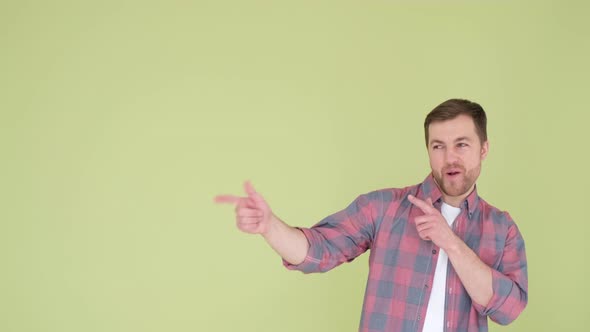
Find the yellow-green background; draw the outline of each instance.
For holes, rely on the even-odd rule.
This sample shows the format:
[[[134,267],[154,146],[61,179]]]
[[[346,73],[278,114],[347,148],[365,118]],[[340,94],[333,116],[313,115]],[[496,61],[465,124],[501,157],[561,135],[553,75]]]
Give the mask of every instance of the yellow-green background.
[[[423,116],[437,104],[453,96],[479,101],[488,112],[491,150],[479,182],[479,193],[494,205],[511,212],[526,239],[529,268],[529,306],[517,321],[506,328],[491,324],[491,331],[579,331],[590,324],[588,265],[588,107],[590,64],[590,6],[583,1],[193,1],[3,1],[0,9],[0,332],[50,331],[356,331],[367,273],[367,254],[324,275],[308,275],[287,271],[261,238],[240,233],[234,226],[233,208],[212,203],[216,193],[242,193],[242,181],[250,179],[280,217],[294,225],[308,226],[345,206],[359,194],[381,188],[411,185],[421,181],[429,171],[422,130]]]

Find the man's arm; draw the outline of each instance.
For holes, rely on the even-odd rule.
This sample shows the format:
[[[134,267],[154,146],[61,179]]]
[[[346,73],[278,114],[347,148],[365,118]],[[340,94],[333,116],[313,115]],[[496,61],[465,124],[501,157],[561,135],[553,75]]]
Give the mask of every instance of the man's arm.
[[[483,306],[478,303],[473,303],[474,308],[481,314],[487,315],[494,321],[500,324],[505,325],[510,323],[516,319],[526,306],[528,301],[528,288],[527,265],[524,241],[515,224],[513,222],[509,227],[500,263],[497,269],[490,269],[493,293],[487,305]]]
[[[455,235],[455,239],[446,248],[442,248],[446,252],[455,271],[473,302],[477,303],[483,307],[487,306],[493,295],[492,280],[492,269],[488,266],[459,238]]]
[[[511,228],[503,254],[500,270],[492,269],[481,260],[473,250],[457,237],[448,247],[444,248],[454,269],[470,297],[476,310],[481,314],[487,315],[494,321],[500,324],[505,325],[515,320],[525,307],[527,303],[526,280],[526,261],[523,256],[524,247],[517,248],[523,244],[522,240],[515,237],[515,228]]]
[[[423,201],[410,195],[408,199],[425,213],[415,219],[416,226],[421,238],[432,241],[447,253],[450,261],[458,276],[469,295],[476,310],[483,315],[489,315],[492,320],[503,325],[509,324],[520,314],[527,304],[527,288],[526,259],[524,251],[524,242],[514,224],[509,230],[500,266],[497,271],[488,266],[454,233],[438,210],[432,206],[430,199]]]
[[[273,215],[267,231],[261,234],[266,241],[273,249],[277,253],[287,262],[293,265],[300,265],[305,259],[309,249],[309,244],[307,238],[301,230],[288,225]]]
[[[299,264],[304,261],[309,248],[309,244],[305,236],[299,229],[289,226],[273,214],[269,206],[263,197],[257,192],[254,189],[250,182],[244,182],[244,189],[247,195],[246,197],[242,197],[231,195],[222,195],[215,198],[216,203],[227,203],[235,205],[236,219],[236,225],[242,232],[253,234],[261,234],[270,246],[286,261],[294,265]]]
[[[230,195],[216,196],[215,201],[219,203],[228,203],[236,205],[236,219],[237,227],[244,232],[254,234],[261,234],[270,246],[283,258],[285,266],[290,269],[296,269],[306,273],[327,271],[342,263],[351,261],[370,247],[375,233],[375,223],[382,211],[382,204],[378,204],[381,208],[378,212],[373,200],[378,200],[375,196],[381,197],[381,193],[376,193],[358,196],[346,209],[328,216],[311,228],[293,228],[282,221],[272,213],[269,206],[259,193],[255,191],[250,183],[246,182],[244,186],[248,197],[241,197]]]

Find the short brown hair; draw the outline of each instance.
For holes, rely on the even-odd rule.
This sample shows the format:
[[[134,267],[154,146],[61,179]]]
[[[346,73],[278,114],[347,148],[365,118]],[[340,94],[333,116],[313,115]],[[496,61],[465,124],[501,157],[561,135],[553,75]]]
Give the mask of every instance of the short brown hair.
[[[487,128],[486,130],[487,122],[486,113],[480,105],[474,102],[464,99],[449,99],[434,108],[426,117],[424,125],[426,144],[428,147],[429,135],[429,125],[434,122],[444,121],[453,119],[462,114],[470,116],[473,120],[475,125],[476,131],[481,143],[487,141]]]

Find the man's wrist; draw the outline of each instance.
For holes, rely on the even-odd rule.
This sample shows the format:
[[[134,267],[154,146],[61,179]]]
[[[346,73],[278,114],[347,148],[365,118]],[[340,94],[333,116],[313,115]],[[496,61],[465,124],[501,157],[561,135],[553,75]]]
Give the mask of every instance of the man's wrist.
[[[447,254],[448,255],[458,254],[461,250],[461,249],[464,244],[464,243],[458,236],[454,235],[449,243],[446,247],[447,248],[443,248]]]
[[[275,234],[280,226],[282,222],[281,220],[277,218],[274,214],[272,214],[270,220],[269,220],[267,228],[265,232],[261,233],[262,236],[267,240]]]

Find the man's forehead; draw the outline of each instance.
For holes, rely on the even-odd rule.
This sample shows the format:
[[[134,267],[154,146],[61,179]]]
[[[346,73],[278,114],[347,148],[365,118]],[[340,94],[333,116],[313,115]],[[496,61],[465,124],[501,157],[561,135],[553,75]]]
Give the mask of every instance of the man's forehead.
[[[436,140],[445,141],[453,141],[461,138],[468,139],[473,139],[477,137],[475,126],[472,118],[466,115],[460,115],[453,119],[434,122],[429,125],[429,135],[430,141]]]

